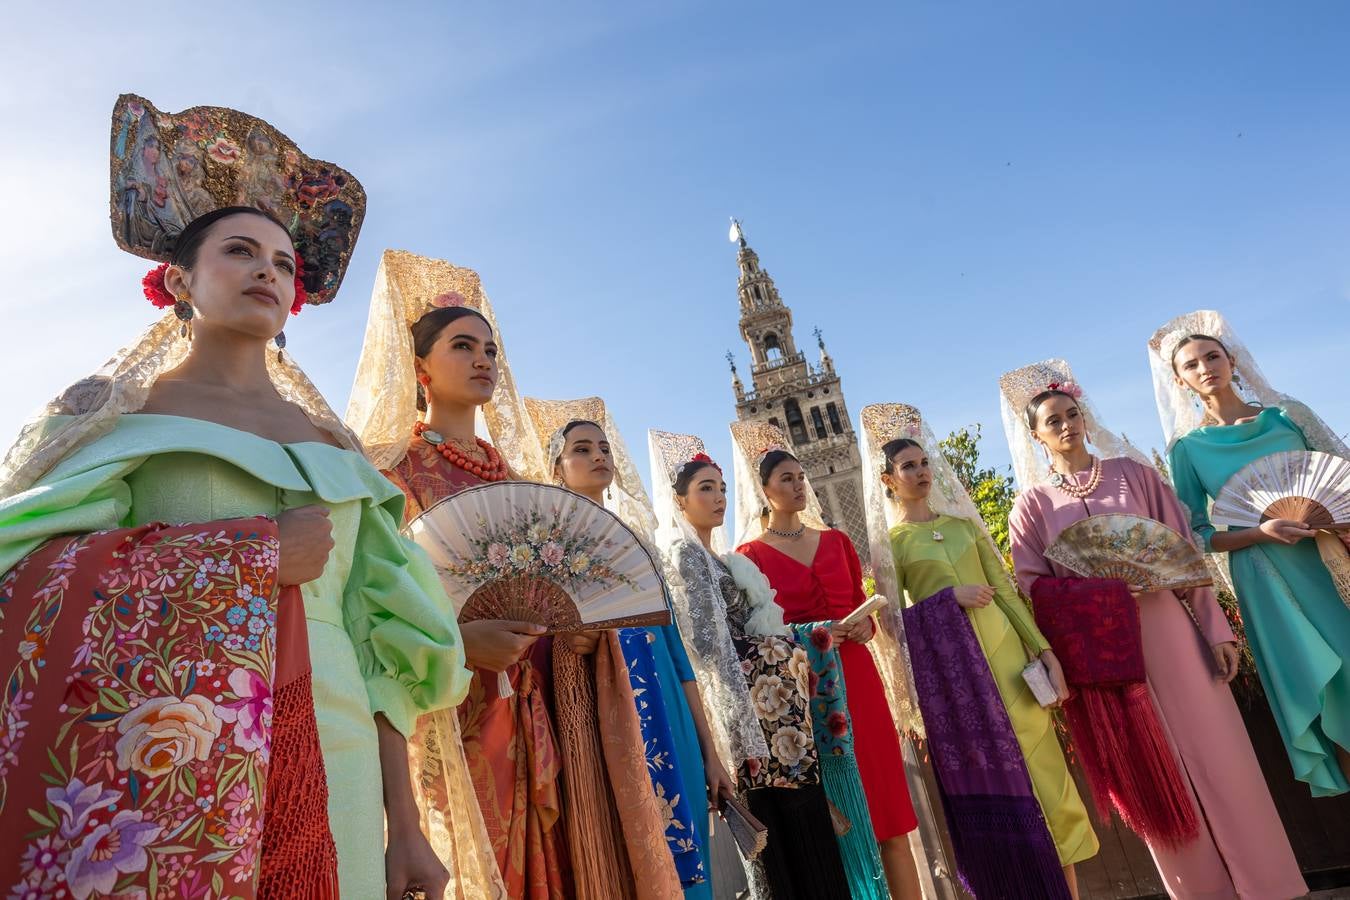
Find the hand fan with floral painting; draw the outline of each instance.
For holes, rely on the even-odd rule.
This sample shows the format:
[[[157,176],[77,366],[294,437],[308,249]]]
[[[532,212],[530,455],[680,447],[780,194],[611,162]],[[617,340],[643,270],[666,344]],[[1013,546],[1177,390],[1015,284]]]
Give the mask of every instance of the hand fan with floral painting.
[[[545,626],[547,633],[667,624],[671,621],[666,585],[650,552],[617,516],[600,506],[561,487],[525,482],[499,482],[473,487],[439,501],[406,526],[405,532],[428,553],[458,611],[460,621],[495,619],[531,622]]]
[[[1150,518],[1125,514],[1092,515],[1065,528],[1046,551],[1047,558],[1085,577],[1118,579],[1143,591],[1176,590],[1211,585],[1213,580],[1202,555],[1186,537],[1164,524]]]

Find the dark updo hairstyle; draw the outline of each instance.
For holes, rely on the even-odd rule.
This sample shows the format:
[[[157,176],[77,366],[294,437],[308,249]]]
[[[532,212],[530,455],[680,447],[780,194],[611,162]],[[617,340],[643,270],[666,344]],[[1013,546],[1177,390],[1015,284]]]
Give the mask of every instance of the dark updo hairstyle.
[[[248,206],[231,206],[220,208],[204,214],[195,219],[181,232],[171,240],[172,254],[170,260],[172,264],[187,269],[195,265],[201,247],[209,230],[216,222],[234,215],[254,215],[265,219],[275,224],[289,234],[289,230],[272,214],[259,208]]]
[[[1079,399],[1061,389],[1050,388],[1035,395],[1028,403],[1024,411],[1027,424],[1030,431],[1035,432],[1037,427],[1036,418],[1040,406],[1053,397],[1065,397],[1077,404]]]
[[[487,319],[477,310],[467,306],[453,306],[433,309],[422,316],[412,327],[415,355],[419,358],[425,358],[431,351],[444,328],[453,322],[470,315],[480,318],[487,325]],[[423,411],[427,408],[423,388],[420,382],[417,386],[417,409]]]
[[[793,454],[783,449],[775,449],[767,452],[761,457],[758,468],[759,477],[762,486],[767,486],[774,470],[782,463],[789,460],[799,462]],[[761,512],[761,517],[769,515],[770,510],[766,505]]]
[[[882,446],[882,457],[881,474],[892,474],[892,468],[895,457],[905,449],[914,448],[923,449],[921,444],[911,438],[894,438]],[[893,491],[888,486],[884,492],[887,499],[894,499]]]
[[[714,468],[721,474],[721,468],[711,459],[703,455],[686,462],[678,468],[672,486],[674,492],[677,496],[686,497],[696,475],[706,468]]]
[[[783,462],[789,460],[796,462],[797,458],[791,453],[783,449],[776,449],[766,452],[760,460],[758,470],[762,486],[767,486],[774,470]]]
[[[1216,343],[1220,347],[1231,362],[1234,357],[1222,340],[1209,335],[1196,333],[1188,335],[1182,338],[1173,349],[1169,362],[1175,375],[1177,373],[1175,359],[1181,348],[1191,343],[1201,341],[1210,341]],[[1236,373],[1234,373],[1234,380],[1237,380]]]
[[[594,427],[604,435],[604,428],[598,423],[591,420],[579,419],[575,419],[569,421],[561,430],[561,435],[563,439],[563,445],[559,449],[558,455],[550,462],[555,466],[560,462],[563,449],[565,449],[567,436],[574,430],[579,427],[588,426]]]

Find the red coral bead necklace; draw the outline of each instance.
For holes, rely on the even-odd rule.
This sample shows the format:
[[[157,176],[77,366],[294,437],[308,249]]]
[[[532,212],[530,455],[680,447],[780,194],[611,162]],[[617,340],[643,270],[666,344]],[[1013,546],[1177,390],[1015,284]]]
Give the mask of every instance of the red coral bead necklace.
[[[486,462],[478,462],[467,455],[437,432],[429,429],[426,423],[418,421],[413,428],[413,434],[434,447],[449,463],[486,481],[493,482],[506,480],[509,476],[508,466],[498,451],[484,439],[476,437],[475,442],[488,458]]]

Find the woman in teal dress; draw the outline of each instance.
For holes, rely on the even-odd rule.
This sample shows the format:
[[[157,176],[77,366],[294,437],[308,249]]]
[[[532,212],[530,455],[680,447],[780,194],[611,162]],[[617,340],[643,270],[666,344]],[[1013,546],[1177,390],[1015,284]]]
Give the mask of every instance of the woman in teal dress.
[[[686,897],[711,900],[713,893],[708,823],[709,797],[734,794],[733,784],[718,756],[704,712],[694,672],[675,621],[666,626],[620,629],[620,639],[637,697],[653,787],[668,813],[666,835]],[[546,458],[554,462],[554,476],[570,489],[603,505],[620,468],[628,478],[620,477],[617,506],[621,517],[640,527],[644,541],[653,537],[653,515],[646,503],[629,493],[636,474],[628,474],[631,464],[611,423],[607,429],[593,421],[576,419],[555,430]],[[550,418],[541,411],[550,406],[553,413],[587,412],[600,421],[607,421],[602,402],[595,400],[585,409],[568,402],[548,404],[526,399],[538,425]]]
[[[1207,551],[1225,554],[1255,663],[1297,779],[1308,783],[1313,796],[1333,796],[1350,791],[1350,609],[1322,560],[1307,523],[1273,518],[1249,530],[1219,531],[1211,524],[1207,509],[1229,478],[1250,462],[1277,452],[1317,450],[1346,457],[1346,447],[1325,424],[1307,408],[1270,388],[1247,352],[1218,313],[1203,310],[1171,321],[1150,342],[1156,392],[1169,442],[1168,464],[1176,493],[1190,511],[1192,527]]]
[[[297,193],[311,170],[338,174],[340,187],[322,199],[287,197],[288,232],[270,213],[240,205],[232,187],[183,231],[129,246],[114,207],[113,231],[126,250],[164,261],[144,279],[146,297],[169,313],[95,375],[69,388],[23,431],[0,472],[0,569],[22,581],[31,561],[67,535],[182,533],[184,548],[165,555],[162,541],[102,558],[73,556],[73,570],[130,571],[129,580],[68,597],[50,619],[28,620],[46,643],[19,642],[13,678],[27,677],[39,690],[63,676],[71,686],[64,701],[44,711],[53,718],[92,711],[40,736],[5,733],[12,756],[1,795],[22,796],[30,781],[67,781],[58,794],[0,808],[5,834],[20,821],[34,844],[9,843],[0,854],[0,875],[18,859],[20,886],[46,896],[63,883],[73,896],[120,894],[397,898],[412,889],[438,895],[448,875],[420,832],[403,743],[419,713],[458,703],[468,683],[456,624],[429,561],[398,533],[404,497],[359,453],[359,447],[303,373],[278,350],[287,313],[333,299],[355,240],[365,200],[359,182],[329,164],[316,165],[264,122],[231,110],[203,108],[166,116],[138,97],[122,97],[114,111],[113,174],[116,188],[121,146],[135,146],[137,129],[172,143],[190,134],[204,144],[241,146],[252,129],[263,128],[287,148]],[[301,668],[313,741],[301,746],[281,741],[281,719],[294,714],[280,689],[283,670]],[[44,593],[8,596],[6,614],[20,621],[44,600]],[[272,777],[301,770],[306,763],[319,775],[300,792]],[[247,550],[182,565],[221,540]],[[91,645],[92,629],[107,622],[106,641]],[[84,645],[56,642],[84,627]],[[11,631],[0,652],[9,678]],[[88,688],[79,685],[92,666],[102,673]]]

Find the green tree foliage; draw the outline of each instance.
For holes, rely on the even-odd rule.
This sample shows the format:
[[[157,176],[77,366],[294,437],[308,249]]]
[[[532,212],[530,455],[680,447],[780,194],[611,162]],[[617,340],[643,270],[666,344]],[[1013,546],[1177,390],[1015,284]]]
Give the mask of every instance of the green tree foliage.
[[[971,497],[991,535],[1002,553],[1006,556],[1010,550],[1008,520],[1016,494],[1013,477],[990,467],[982,467],[978,445],[982,437],[981,425],[976,425],[955,430],[939,443],[939,450]]]

